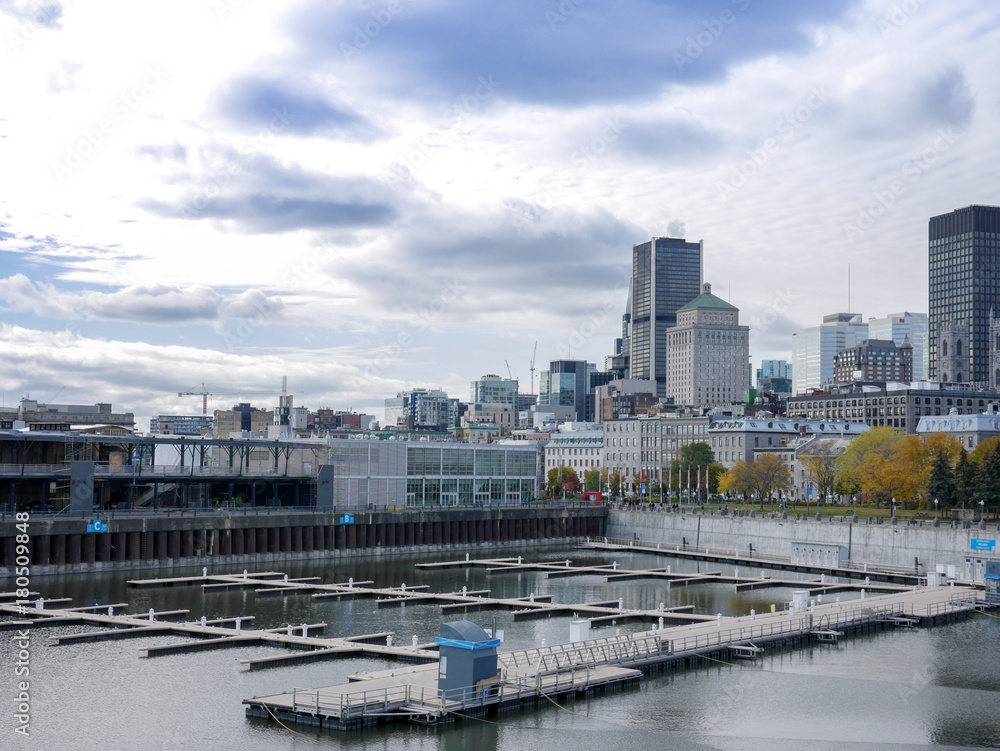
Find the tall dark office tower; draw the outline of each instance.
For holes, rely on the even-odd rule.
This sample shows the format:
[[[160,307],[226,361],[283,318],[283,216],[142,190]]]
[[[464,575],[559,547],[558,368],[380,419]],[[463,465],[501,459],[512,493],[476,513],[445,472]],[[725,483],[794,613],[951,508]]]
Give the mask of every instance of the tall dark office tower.
[[[989,381],[991,311],[1000,315],[1000,207],[973,205],[931,218],[929,222],[929,363],[930,377],[938,381],[984,383]]]
[[[629,295],[630,313],[628,324],[629,332],[627,351],[629,356],[629,378],[652,380],[657,383],[657,396],[665,396],[666,330],[676,324],[677,310],[701,294],[703,265],[702,242],[688,242],[683,239],[654,237],[650,241],[633,246],[631,283]]]

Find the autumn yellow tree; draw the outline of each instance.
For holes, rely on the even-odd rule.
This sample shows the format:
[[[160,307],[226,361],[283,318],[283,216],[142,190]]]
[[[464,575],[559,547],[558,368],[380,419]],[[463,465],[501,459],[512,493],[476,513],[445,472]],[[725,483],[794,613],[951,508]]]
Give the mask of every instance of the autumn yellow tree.
[[[892,453],[894,446],[902,437],[901,432],[889,427],[875,427],[857,436],[837,460],[837,491],[851,494],[859,492],[872,500],[888,502],[892,496],[892,490],[883,498],[886,489],[878,484],[878,469],[884,467]]]
[[[809,478],[816,487],[821,497],[826,501],[833,491],[837,480],[837,457],[828,455],[808,455],[803,457],[803,462]]]
[[[733,467],[719,475],[718,482],[718,489],[721,493],[740,495],[747,501],[752,491],[749,481],[749,475],[746,462],[741,459],[736,462]]]
[[[781,458],[772,453],[763,453],[747,465],[747,469],[750,486],[760,499],[762,510],[764,499],[770,500],[775,492],[781,492],[791,487],[791,474],[788,468]]]

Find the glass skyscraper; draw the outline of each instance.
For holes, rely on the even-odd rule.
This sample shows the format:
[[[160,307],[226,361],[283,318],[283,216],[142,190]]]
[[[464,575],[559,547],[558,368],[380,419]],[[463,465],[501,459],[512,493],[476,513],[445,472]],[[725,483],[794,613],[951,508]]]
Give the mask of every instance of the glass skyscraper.
[[[666,372],[666,330],[676,325],[676,314],[679,309],[700,295],[703,270],[702,242],[688,242],[684,239],[655,237],[649,241],[633,247],[631,280],[627,315],[627,347],[623,344],[623,350],[629,354],[629,378],[655,381],[659,397],[665,396]]]
[[[930,378],[939,380],[944,374],[939,369],[939,354],[953,358],[960,352],[967,376],[958,380],[987,384],[989,380],[989,339],[991,310],[1000,317],[1000,207],[973,205],[931,218],[929,224],[929,359]],[[944,329],[955,339],[949,353],[938,351]],[[947,379],[954,382],[956,372],[963,372],[961,367],[953,365]],[[964,343],[956,332],[955,326],[960,326],[968,338]]]

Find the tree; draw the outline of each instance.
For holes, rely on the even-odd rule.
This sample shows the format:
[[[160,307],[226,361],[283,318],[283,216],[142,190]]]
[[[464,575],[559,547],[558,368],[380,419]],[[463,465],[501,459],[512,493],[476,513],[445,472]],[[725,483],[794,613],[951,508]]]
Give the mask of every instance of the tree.
[[[681,447],[678,452],[677,467],[686,475],[686,471],[689,467],[693,471],[700,471],[704,472],[715,460],[714,454],[708,444],[703,442],[694,442]]]
[[[588,469],[584,471],[584,487],[586,491],[592,492],[596,492],[601,490],[602,483],[600,470],[596,469]]]
[[[548,470],[547,475],[547,485],[549,492],[557,492],[563,490],[570,492],[576,492],[580,489],[581,484],[575,470],[568,466],[562,466]]]
[[[828,455],[809,455],[804,457],[803,461],[810,479],[816,487],[822,499],[826,501],[828,496],[833,492],[837,478],[837,457]]]
[[[928,497],[939,501],[942,507],[951,507],[955,501],[955,482],[954,471],[943,450],[939,450],[933,461],[928,482]]]
[[[977,503],[984,501],[984,510],[994,511],[1000,508],[1000,445],[994,444],[982,457],[976,471],[975,490],[973,494],[973,501]]]
[[[975,478],[976,466],[970,459],[969,455],[963,448],[954,469],[955,488],[954,493],[954,505],[960,505],[963,509],[972,500],[972,496],[975,489],[976,477]]]
[[[870,475],[875,465],[880,464],[880,459],[887,459],[896,443],[901,439],[902,433],[890,427],[874,427],[854,439],[846,450],[838,457],[837,464],[838,470],[836,488],[838,492],[851,494],[867,492],[862,482],[860,470],[867,459],[870,465],[865,473]],[[888,501],[891,496],[887,496],[884,500]]]
[[[764,453],[746,466],[749,476],[749,484],[761,500],[761,509],[765,498],[770,501],[774,492],[781,492],[791,487],[791,472],[781,458],[772,453]]]
[[[714,461],[708,468],[708,488],[710,493],[716,493],[720,492],[719,485],[720,478],[726,471],[723,465]]]
[[[752,492],[749,475],[748,466],[744,460],[740,459],[731,468],[720,475],[718,481],[718,490],[722,493],[740,495],[747,501]]]

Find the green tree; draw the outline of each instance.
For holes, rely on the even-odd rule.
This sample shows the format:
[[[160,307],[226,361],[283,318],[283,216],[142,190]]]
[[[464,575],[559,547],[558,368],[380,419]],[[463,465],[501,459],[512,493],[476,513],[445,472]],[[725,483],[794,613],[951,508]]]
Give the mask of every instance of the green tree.
[[[720,477],[726,472],[725,468],[721,463],[713,462],[708,466],[709,478],[709,493],[719,493],[719,483]]]
[[[973,494],[973,502],[978,503],[984,501],[984,511],[993,512],[1000,508],[1000,445],[993,445],[981,458],[976,474],[975,490]]]
[[[601,472],[597,469],[588,469],[584,471],[584,489],[589,492],[596,492],[601,490],[602,481],[601,480]]]
[[[956,484],[953,469],[943,450],[939,450],[933,461],[928,482],[928,498],[932,501],[937,499],[942,507],[946,508],[954,505]]]
[[[678,453],[677,465],[686,474],[686,469],[691,468],[693,472],[700,469],[703,473],[715,460],[714,454],[708,444],[703,442],[694,442],[681,447]]]
[[[955,487],[953,500],[954,504],[966,508],[967,504],[971,502],[976,483],[976,464],[970,460],[970,456],[963,448],[960,454],[954,470]]]

